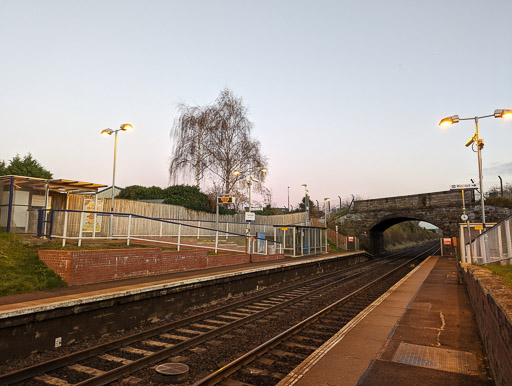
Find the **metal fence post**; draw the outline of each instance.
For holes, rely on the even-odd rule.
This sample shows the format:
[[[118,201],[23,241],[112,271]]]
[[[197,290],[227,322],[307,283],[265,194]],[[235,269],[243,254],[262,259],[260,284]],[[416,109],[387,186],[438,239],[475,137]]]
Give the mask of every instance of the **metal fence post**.
[[[163,233],[163,224],[164,224],[161,220],[160,225],[160,237],[162,237]]]
[[[511,259],[512,259],[512,237],[511,233],[512,225],[512,219],[508,219],[510,220],[505,221],[505,226],[506,242],[508,255],[507,257]]]
[[[200,237],[201,221],[199,221],[198,224],[197,234],[197,238],[199,241]]]
[[[53,230],[54,222],[54,215],[55,211],[53,210],[51,210],[50,217],[50,227],[48,235],[49,238],[52,239]]]
[[[226,234],[225,238],[227,241],[228,237],[229,228],[229,224],[227,221],[226,223]]]
[[[215,246],[215,253],[219,252],[218,251],[218,230],[216,230]]]
[[[132,215],[130,214],[128,218],[128,222],[127,239],[127,244],[129,247],[130,243],[131,226],[132,220]]]
[[[179,224],[178,229],[178,241],[177,250],[180,251],[181,234],[181,224]]]
[[[502,230],[502,225],[499,225],[497,231],[497,243],[499,258],[500,260],[504,258],[503,254],[502,239],[503,235]]]
[[[482,259],[482,260],[484,264],[488,262],[487,256],[487,252],[486,247],[488,243],[487,242],[486,237],[488,236],[484,235],[480,241],[480,251]]]
[[[64,219],[63,236],[62,246],[65,246],[66,244],[67,229],[68,217],[68,213],[69,212],[65,211]]]
[[[293,241],[293,256],[296,256],[296,228],[292,228],[293,230],[292,243]]]
[[[78,247],[81,247],[82,240],[83,228],[84,213],[82,212],[80,213],[80,217],[79,234]]]

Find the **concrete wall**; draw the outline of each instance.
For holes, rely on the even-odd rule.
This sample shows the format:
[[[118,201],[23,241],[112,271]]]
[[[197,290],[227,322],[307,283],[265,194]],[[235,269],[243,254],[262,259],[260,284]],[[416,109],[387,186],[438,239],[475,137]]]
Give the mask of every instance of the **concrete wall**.
[[[250,262],[250,255],[245,253],[225,255],[208,255],[206,250],[163,251],[159,248],[129,248],[123,249],[76,251],[44,250],[39,250],[39,259],[63,278],[70,285],[79,285],[104,282],[128,278],[158,275],[175,272],[187,271],[242,264]],[[253,255],[253,262],[283,259],[284,254],[276,254],[272,255]]]
[[[490,368],[496,385],[512,385],[512,288],[505,286],[502,280],[485,269],[467,264],[463,264],[464,277],[469,295],[476,317],[477,322],[487,355]]]

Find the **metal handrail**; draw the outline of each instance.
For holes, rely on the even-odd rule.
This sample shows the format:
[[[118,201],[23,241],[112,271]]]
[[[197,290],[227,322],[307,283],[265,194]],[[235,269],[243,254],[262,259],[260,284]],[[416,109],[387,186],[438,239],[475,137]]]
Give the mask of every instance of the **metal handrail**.
[[[131,219],[135,218],[169,224],[177,225],[180,232],[182,226],[194,229],[215,232],[216,237],[215,250],[231,250],[224,248],[218,248],[218,234],[227,235],[249,238],[249,235],[232,232],[206,227],[202,227],[176,221],[173,219],[157,218],[134,214],[115,212],[91,211],[68,209],[39,209],[38,230],[38,236],[53,238],[62,238],[64,246],[66,239],[79,239],[79,247],[81,244],[81,240],[89,238],[83,236],[80,230],[80,237],[68,236],[57,236],[53,235],[54,217],[55,213],[75,213],[107,217],[129,218],[131,224]],[[128,227],[128,235],[111,235],[107,237],[100,237],[92,236],[96,239],[126,239],[129,246],[129,239],[145,241],[142,238],[130,235],[130,227]],[[254,251],[254,245],[251,252],[251,246],[255,240],[265,241],[265,243],[271,242],[282,251],[282,242],[275,240],[271,240],[255,236],[250,236],[252,243],[249,243],[249,253],[258,253]],[[181,233],[178,233],[178,243],[170,242],[166,242],[155,240],[149,240],[152,241],[178,245],[178,251],[181,245],[186,246],[192,246],[200,248],[208,248],[204,246],[189,245],[180,243]],[[49,223],[49,232],[43,231],[43,222]],[[182,219],[182,221],[191,221],[187,219]],[[242,225],[246,223],[238,223],[238,225]],[[265,250],[268,250],[266,243]],[[45,216],[45,212],[50,215]],[[212,221],[204,221],[207,222],[214,222]]]

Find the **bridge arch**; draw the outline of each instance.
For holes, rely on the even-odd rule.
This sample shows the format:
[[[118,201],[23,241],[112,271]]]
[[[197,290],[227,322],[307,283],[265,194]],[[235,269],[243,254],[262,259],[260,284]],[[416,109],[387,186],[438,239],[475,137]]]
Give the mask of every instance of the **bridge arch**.
[[[442,230],[440,226],[433,221],[427,217],[395,214],[396,215],[389,215],[374,221],[374,223],[370,223],[368,231],[369,244],[369,248],[372,254],[377,255],[384,250],[384,232],[391,227],[402,222],[411,221],[419,221],[429,223],[437,227]]]
[[[366,240],[366,249],[377,255],[382,251],[383,243],[383,231],[396,223],[409,220],[422,221],[435,225],[442,231],[444,237],[458,236],[460,219],[462,212],[462,199],[460,191],[440,191],[442,192],[425,193],[421,194],[355,201],[352,210],[337,219],[336,223],[341,226],[340,230],[343,234],[358,236],[361,240],[361,246]],[[480,205],[475,200],[471,191],[466,191],[464,195],[466,208],[466,213],[469,217],[470,222],[481,222],[481,214]],[[509,214],[509,209],[486,206],[486,218],[488,222],[495,222]]]

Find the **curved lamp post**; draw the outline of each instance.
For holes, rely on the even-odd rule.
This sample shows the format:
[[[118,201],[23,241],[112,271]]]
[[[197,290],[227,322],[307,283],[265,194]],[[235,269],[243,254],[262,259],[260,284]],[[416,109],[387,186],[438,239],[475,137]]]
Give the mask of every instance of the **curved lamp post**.
[[[111,212],[114,212],[114,201],[115,179],[116,163],[117,141],[117,135],[119,131],[129,131],[133,130],[133,125],[126,123],[121,125],[119,129],[115,130],[110,129],[110,128],[102,130],[101,134],[105,136],[109,136],[115,134],[114,148],[113,171],[112,187],[111,202]],[[113,236],[113,216],[111,216],[110,227],[110,236]]]
[[[440,121],[439,126],[446,127],[463,120],[474,120],[475,124],[475,133],[465,144],[466,148],[476,143],[477,151],[479,178],[479,183],[481,198],[482,224],[484,232],[486,228],[485,213],[483,184],[482,165],[481,150],[484,146],[484,142],[482,138],[479,137],[479,130],[478,123],[479,119],[491,117],[508,119],[512,118],[512,110],[508,109],[496,109],[493,114],[481,116],[477,116],[472,118],[461,118],[457,115],[450,116],[445,118]]]
[[[249,190],[249,205],[248,212],[251,212],[252,204],[252,185],[253,181],[255,182],[259,182],[259,180],[253,177],[252,173],[258,172],[262,173],[266,173],[269,171],[265,168],[253,168],[246,171],[236,170],[232,173],[235,175],[242,175],[246,176]],[[247,224],[247,235],[249,238],[249,246],[250,262],[253,263],[251,248],[251,240],[250,238],[251,234],[250,221]]]

